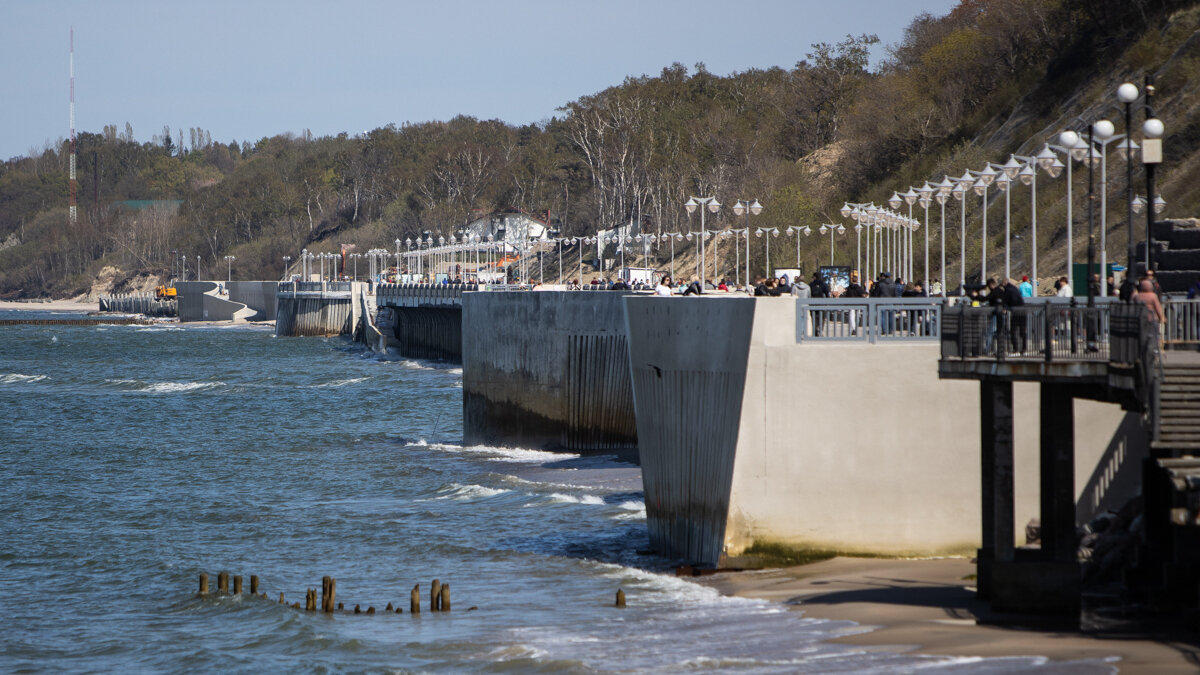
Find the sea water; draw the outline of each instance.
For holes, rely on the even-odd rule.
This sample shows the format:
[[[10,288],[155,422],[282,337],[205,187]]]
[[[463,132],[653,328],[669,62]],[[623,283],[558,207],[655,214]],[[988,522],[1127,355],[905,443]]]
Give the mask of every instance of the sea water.
[[[1039,658],[977,659],[928,657],[824,642],[829,638],[865,629],[852,623],[811,619],[780,604],[729,597],[671,574],[671,562],[643,553],[648,546],[639,468],[612,458],[495,447],[462,446],[462,371],[457,365],[382,358],[342,339],[276,338],[268,327],[158,326],[0,326],[0,523],[0,587],[4,590],[0,669],[13,672],[763,672],[1109,672],[1114,666],[1102,660],[1051,665]],[[375,615],[308,613],[277,602],[298,602],[327,575],[337,579],[337,598],[349,609],[375,607]],[[259,578],[267,599],[215,594],[220,571]],[[451,585],[452,612],[431,613],[427,593],[433,578]],[[408,612],[413,585],[422,592],[422,613]],[[212,594],[197,596],[199,573],[208,572]],[[626,592],[628,608],[613,607],[616,589]],[[383,613],[389,601],[404,613]]]

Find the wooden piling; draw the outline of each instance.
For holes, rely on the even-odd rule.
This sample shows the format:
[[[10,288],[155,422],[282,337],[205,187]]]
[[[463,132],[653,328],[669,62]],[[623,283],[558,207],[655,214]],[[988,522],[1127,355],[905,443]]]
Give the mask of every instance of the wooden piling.
[[[279,597],[279,604],[286,604],[284,594],[283,592],[280,592]]]
[[[361,612],[360,605],[356,604],[353,610],[354,614],[360,614]]]
[[[430,599],[430,610],[435,612],[440,610],[440,597],[441,583],[439,579],[434,579],[431,584]]]
[[[329,576],[325,576],[322,581],[322,611],[326,613],[331,613],[334,611],[336,595],[336,580]],[[338,608],[342,608],[339,603]]]
[[[228,593],[229,589],[229,576],[228,572],[220,572],[218,575],[218,592],[223,593]]]
[[[233,589],[234,594],[241,594],[243,589],[242,576],[236,574],[233,578]]]
[[[410,612],[414,614],[420,613],[420,599],[419,584],[413,586],[410,596]]]
[[[251,595],[257,596],[259,593],[259,577],[256,575],[251,575],[250,580],[250,591]]]
[[[392,612],[393,610],[393,606],[391,602],[389,602],[385,608],[385,611]]]
[[[368,615],[374,615],[375,613],[375,609],[373,606],[369,606],[365,613]]]
[[[291,606],[295,609],[300,609],[300,604],[298,601]]]
[[[199,573],[199,595],[207,595],[209,592],[209,579],[207,573]]]
[[[344,604],[345,603],[339,602],[337,604],[337,609],[340,610],[344,610]]]
[[[316,611],[317,607],[317,595],[315,589],[307,589],[306,592],[305,607],[306,611]]]
[[[624,591],[620,589],[616,593],[616,601],[615,606],[620,608],[626,606],[626,600]]]
[[[448,583],[441,586],[440,593],[440,611],[447,612],[451,610],[450,587]]]

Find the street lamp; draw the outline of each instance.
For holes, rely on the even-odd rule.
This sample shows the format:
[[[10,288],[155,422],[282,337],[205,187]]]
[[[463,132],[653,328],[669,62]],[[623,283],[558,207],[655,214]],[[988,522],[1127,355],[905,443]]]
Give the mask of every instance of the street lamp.
[[[227,282],[231,282],[231,265],[232,261],[236,259],[234,255],[227,255],[223,257],[227,263]]]
[[[288,273],[289,265],[292,257],[286,255],[282,257],[284,264],[284,270],[283,277],[286,278]]]
[[[960,296],[965,294],[965,277],[966,259],[965,255],[966,199],[967,192],[976,181],[967,170],[961,177],[953,179],[954,185],[951,191],[954,198],[959,201],[961,206],[960,243],[960,279],[959,292]]]
[[[771,236],[777,237],[779,233],[779,229],[771,227],[772,228],[756,228],[756,236],[761,237],[767,235],[765,239],[765,272],[764,276],[770,278],[772,274],[771,269],[769,255],[769,245]]]
[[[830,233],[830,266],[834,266],[834,233],[841,234],[845,232],[845,226],[838,224],[822,224],[819,229],[820,234]]]
[[[704,247],[705,217],[705,210],[716,214],[722,206],[715,196],[701,198],[691,197],[684,204],[686,210],[689,215],[693,213],[700,207],[701,219],[701,235],[699,240],[700,280],[700,288],[703,289],[705,282],[705,260]]]

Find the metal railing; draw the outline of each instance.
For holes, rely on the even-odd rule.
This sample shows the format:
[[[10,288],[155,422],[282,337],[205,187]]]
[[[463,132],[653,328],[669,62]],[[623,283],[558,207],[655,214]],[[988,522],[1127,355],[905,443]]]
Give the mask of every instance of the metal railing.
[[[1163,330],[1163,343],[1170,346],[1200,346],[1200,298],[1190,300],[1169,298],[1164,301],[1163,307],[1166,320]]]
[[[940,298],[896,298],[880,299],[866,298],[844,299],[800,298],[797,302],[797,341],[857,341],[871,343],[905,341],[935,341],[941,333],[943,302]]]
[[[979,359],[1005,361],[1086,362],[1143,363],[1148,349],[1157,347],[1157,330],[1146,318],[1146,308],[1140,304],[1105,302],[1089,307],[1068,303],[1046,301],[1029,303],[1017,308],[956,306],[946,309],[941,336],[943,359]]]

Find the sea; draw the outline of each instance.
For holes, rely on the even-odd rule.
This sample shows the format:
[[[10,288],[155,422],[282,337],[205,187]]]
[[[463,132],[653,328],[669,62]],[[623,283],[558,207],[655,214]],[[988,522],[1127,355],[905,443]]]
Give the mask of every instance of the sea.
[[[901,673],[1114,672],[1106,659],[1055,664],[1040,658],[950,658],[830,643],[833,637],[870,629],[850,622],[818,620],[784,604],[725,596],[672,572],[674,562],[649,554],[640,468],[611,457],[462,444],[462,369],[457,365],[376,355],[342,338],[276,338],[270,326],[0,325],[0,523],[0,587],[3,591],[0,672],[577,673]],[[329,615],[292,608],[329,575],[346,610]],[[431,612],[428,595],[433,579],[450,586],[451,612]],[[216,594],[218,573],[242,576],[246,594]],[[0,319],[64,316],[32,311],[2,311]],[[411,614],[408,600],[415,585],[422,592],[422,612]],[[258,575],[263,598],[249,596],[250,575]],[[199,574],[208,573],[211,593],[198,595]],[[616,590],[626,593],[627,607],[614,607]]]

